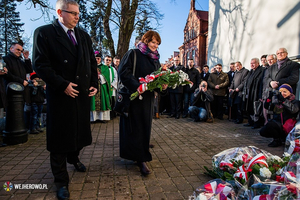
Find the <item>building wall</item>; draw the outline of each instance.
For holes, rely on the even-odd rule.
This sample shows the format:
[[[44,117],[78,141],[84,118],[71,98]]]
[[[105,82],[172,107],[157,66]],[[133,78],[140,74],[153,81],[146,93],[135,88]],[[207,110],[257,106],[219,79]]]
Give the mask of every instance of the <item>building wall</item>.
[[[259,57],[264,54],[269,54],[276,53],[276,50],[281,47],[286,47],[288,51],[288,56],[295,56],[300,55],[300,0],[209,0],[209,18],[208,41],[208,64],[211,67],[218,63],[224,64],[223,71],[229,71],[229,62],[236,61],[241,61],[246,68],[250,69],[250,58]]]

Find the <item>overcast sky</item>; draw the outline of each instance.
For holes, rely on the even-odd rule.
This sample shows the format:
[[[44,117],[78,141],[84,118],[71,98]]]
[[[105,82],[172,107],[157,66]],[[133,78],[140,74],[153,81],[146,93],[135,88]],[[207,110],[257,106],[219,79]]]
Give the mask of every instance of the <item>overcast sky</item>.
[[[164,14],[164,18],[161,22],[161,26],[158,31],[161,34],[162,42],[158,49],[161,56],[160,62],[165,62],[172,55],[174,51],[178,51],[178,47],[180,47],[183,43],[183,30],[185,26],[189,11],[190,7],[190,0],[175,0],[175,2],[168,0],[153,0],[156,4],[162,14]],[[25,9],[29,7],[29,5],[25,5],[23,1],[18,7],[18,11],[20,12],[20,16],[23,23],[25,23],[24,27],[26,36],[29,37],[33,37],[34,30],[38,27],[45,24],[49,23],[42,18],[36,21],[31,20],[41,17],[41,11],[37,11],[33,9],[27,10]],[[196,0],[196,9],[208,11],[208,0]],[[56,0],[49,0],[50,4],[55,5]],[[131,48],[133,45],[133,39],[130,46]],[[55,12],[52,13],[55,14]],[[31,39],[32,44],[32,38]]]

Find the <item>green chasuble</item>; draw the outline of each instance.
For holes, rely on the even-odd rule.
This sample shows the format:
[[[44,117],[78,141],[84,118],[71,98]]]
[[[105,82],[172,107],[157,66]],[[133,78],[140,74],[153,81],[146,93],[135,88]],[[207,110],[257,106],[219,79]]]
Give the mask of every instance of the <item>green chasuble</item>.
[[[100,68],[101,76],[102,74],[104,78],[106,83],[103,84],[102,82],[100,85],[100,110],[103,111],[111,110],[111,98],[112,94],[110,89],[111,87],[110,72],[109,67],[105,65],[101,65]],[[101,83],[101,80],[100,81]]]

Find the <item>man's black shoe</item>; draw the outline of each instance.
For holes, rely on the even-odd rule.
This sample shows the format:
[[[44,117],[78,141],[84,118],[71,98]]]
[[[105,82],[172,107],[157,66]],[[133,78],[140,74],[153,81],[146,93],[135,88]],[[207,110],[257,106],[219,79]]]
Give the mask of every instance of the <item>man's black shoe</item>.
[[[167,118],[171,118],[176,116],[174,114],[170,114]]]
[[[60,188],[57,190],[57,198],[60,200],[68,200],[70,196],[70,194],[66,186],[64,186]]]
[[[237,120],[233,123],[237,124],[241,124],[243,122],[239,120]]]
[[[180,115],[176,115],[175,119],[179,119],[180,117]]]
[[[182,115],[182,118],[187,118],[187,114],[183,114],[185,115]]]
[[[255,124],[256,125],[254,125],[250,128],[255,129],[261,128],[260,127],[260,126]]]
[[[84,163],[83,165],[80,161],[78,162],[74,164],[73,164],[77,171],[82,172],[86,172],[86,167],[84,165]]]
[[[248,127],[253,126],[253,124],[247,123],[248,124],[244,124],[243,126]]]
[[[200,122],[200,120],[201,119],[197,118],[192,121],[196,122]]]
[[[269,146],[267,147],[277,147],[282,145],[281,141],[278,139],[273,139],[273,141],[267,145]]]

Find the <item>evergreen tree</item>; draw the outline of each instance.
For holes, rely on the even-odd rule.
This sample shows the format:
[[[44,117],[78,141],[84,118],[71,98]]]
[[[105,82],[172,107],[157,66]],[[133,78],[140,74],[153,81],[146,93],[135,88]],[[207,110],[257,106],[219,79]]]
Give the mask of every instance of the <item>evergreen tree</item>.
[[[7,54],[9,49],[9,47],[12,42],[19,41],[21,40],[21,33],[25,31],[21,28],[24,24],[25,23],[21,23],[19,12],[16,11],[16,2],[15,4],[13,0],[0,0],[0,28],[1,26],[0,33],[0,53],[3,54]]]
[[[94,49],[102,52],[102,54],[106,53],[108,51],[104,50],[106,49],[103,44],[104,36],[103,21],[104,11],[100,8],[104,8],[106,2],[103,0],[94,0],[92,5],[90,9],[91,9],[90,16],[89,24],[90,26],[90,35],[93,43],[93,47]]]

